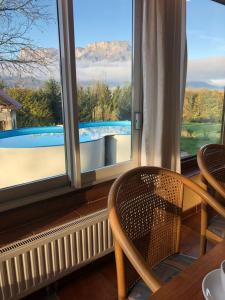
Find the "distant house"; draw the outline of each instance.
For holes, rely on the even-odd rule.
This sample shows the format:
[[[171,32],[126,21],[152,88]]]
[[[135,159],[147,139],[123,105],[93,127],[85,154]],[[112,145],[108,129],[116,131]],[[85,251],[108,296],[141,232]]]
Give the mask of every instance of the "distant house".
[[[10,97],[1,89],[0,90],[0,130],[8,130],[13,129],[17,127],[16,116],[16,112],[21,108],[21,104],[14,99]]]

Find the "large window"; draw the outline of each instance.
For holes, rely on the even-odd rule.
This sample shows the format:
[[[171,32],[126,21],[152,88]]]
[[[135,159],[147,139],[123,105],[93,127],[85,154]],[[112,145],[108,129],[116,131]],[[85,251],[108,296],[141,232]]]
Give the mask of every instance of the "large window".
[[[119,0],[109,1],[97,0],[93,1],[87,0],[74,0],[74,18],[77,85],[79,117],[80,149],[81,171],[84,172],[131,160],[131,126],[132,88],[131,84],[132,76],[132,1],[128,0]]]
[[[222,136],[222,125],[224,109],[225,65],[225,6],[212,0],[191,0],[187,2],[187,31],[188,53],[188,65],[186,90],[184,102],[182,131],[181,136],[181,154],[183,157],[195,154],[202,145],[209,143],[220,143]]]
[[[129,0],[101,0],[35,1],[17,0],[12,2],[4,0],[0,4],[1,25],[0,30],[0,66],[1,70],[0,85],[0,189],[1,199],[8,200],[55,189],[75,188],[112,178],[124,171],[137,165],[138,157],[138,142],[139,128],[134,128],[133,117],[139,110],[139,103],[135,94],[134,79],[135,70],[133,46],[136,37],[132,30],[135,26],[134,4],[140,2]]]
[[[0,189],[30,182],[66,173],[63,128],[63,118],[61,94],[60,60],[59,37],[57,15],[57,3],[53,1],[31,1],[17,0],[15,1],[1,1],[0,42],[0,66],[1,70],[0,81],[0,162],[1,169],[0,176]]]

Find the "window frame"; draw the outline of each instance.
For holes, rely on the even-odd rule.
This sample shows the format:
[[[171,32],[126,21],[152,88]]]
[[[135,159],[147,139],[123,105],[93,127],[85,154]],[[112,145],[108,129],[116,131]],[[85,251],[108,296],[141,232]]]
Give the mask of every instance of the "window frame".
[[[181,173],[184,175],[194,175],[200,173],[197,161],[197,153],[193,155],[191,154],[187,156],[183,157],[181,157]],[[223,106],[222,117],[221,126],[220,139],[220,143],[223,144],[224,144],[225,140],[225,88],[224,90]],[[225,0],[210,0],[212,1],[222,5],[225,5]],[[186,86],[185,88],[185,93],[186,91]]]
[[[140,67],[141,63],[141,37],[140,33],[141,25],[141,9],[142,3],[138,0],[133,0],[133,22],[132,29],[133,33],[132,42],[132,111],[131,152],[131,160],[108,166],[88,172],[81,173],[78,110],[76,72],[76,63],[74,47],[75,47],[73,5],[73,0],[56,0],[58,15],[59,41],[61,73],[62,95],[63,109],[64,113],[65,149],[66,174],[43,179],[36,181],[0,189],[0,212],[22,206],[77,190],[86,186],[90,186],[113,179],[122,173],[130,169],[140,165],[141,128],[135,128],[135,116],[137,112],[141,114],[141,104],[142,100],[141,87],[141,72]]]
[[[133,14],[132,19],[132,32],[132,78],[131,82],[132,86],[132,109],[131,122],[132,126],[131,131],[131,159],[120,163],[93,170],[87,172],[81,173],[81,186],[89,186],[95,184],[115,178],[120,174],[139,165],[140,165],[140,154],[141,132],[141,128],[139,129],[135,128],[135,117],[136,113],[140,113],[140,116],[142,116],[142,105],[141,72],[140,68],[141,62],[141,37],[140,33],[141,27],[141,23],[142,1],[136,0],[132,0],[133,5],[132,10]]]

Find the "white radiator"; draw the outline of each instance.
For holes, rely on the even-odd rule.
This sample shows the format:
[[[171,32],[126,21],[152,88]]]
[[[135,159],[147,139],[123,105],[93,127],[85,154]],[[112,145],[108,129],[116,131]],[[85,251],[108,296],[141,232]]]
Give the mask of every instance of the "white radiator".
[[[112,251],[113,247],[113,240],[111,231],[108,220],[107,209],[89,215],[63,225],[6,246],[0,249],[0,300],[6,300],[19,299],[49,284],[91,261]]]

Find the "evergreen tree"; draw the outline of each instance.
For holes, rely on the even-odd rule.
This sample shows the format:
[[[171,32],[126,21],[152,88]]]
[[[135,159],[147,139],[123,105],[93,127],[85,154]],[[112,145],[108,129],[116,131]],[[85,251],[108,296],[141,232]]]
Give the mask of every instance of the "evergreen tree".
[[[43,97],[45,97],[49,105],[49,109],[52,113],[52,114],[54,121],[55,124],[61,124],[63,123],[62,106],[61,92],[61,88],[60,83],[53,79],[49,79],[51,80],[46,81],[44,85],[42,93]]]

